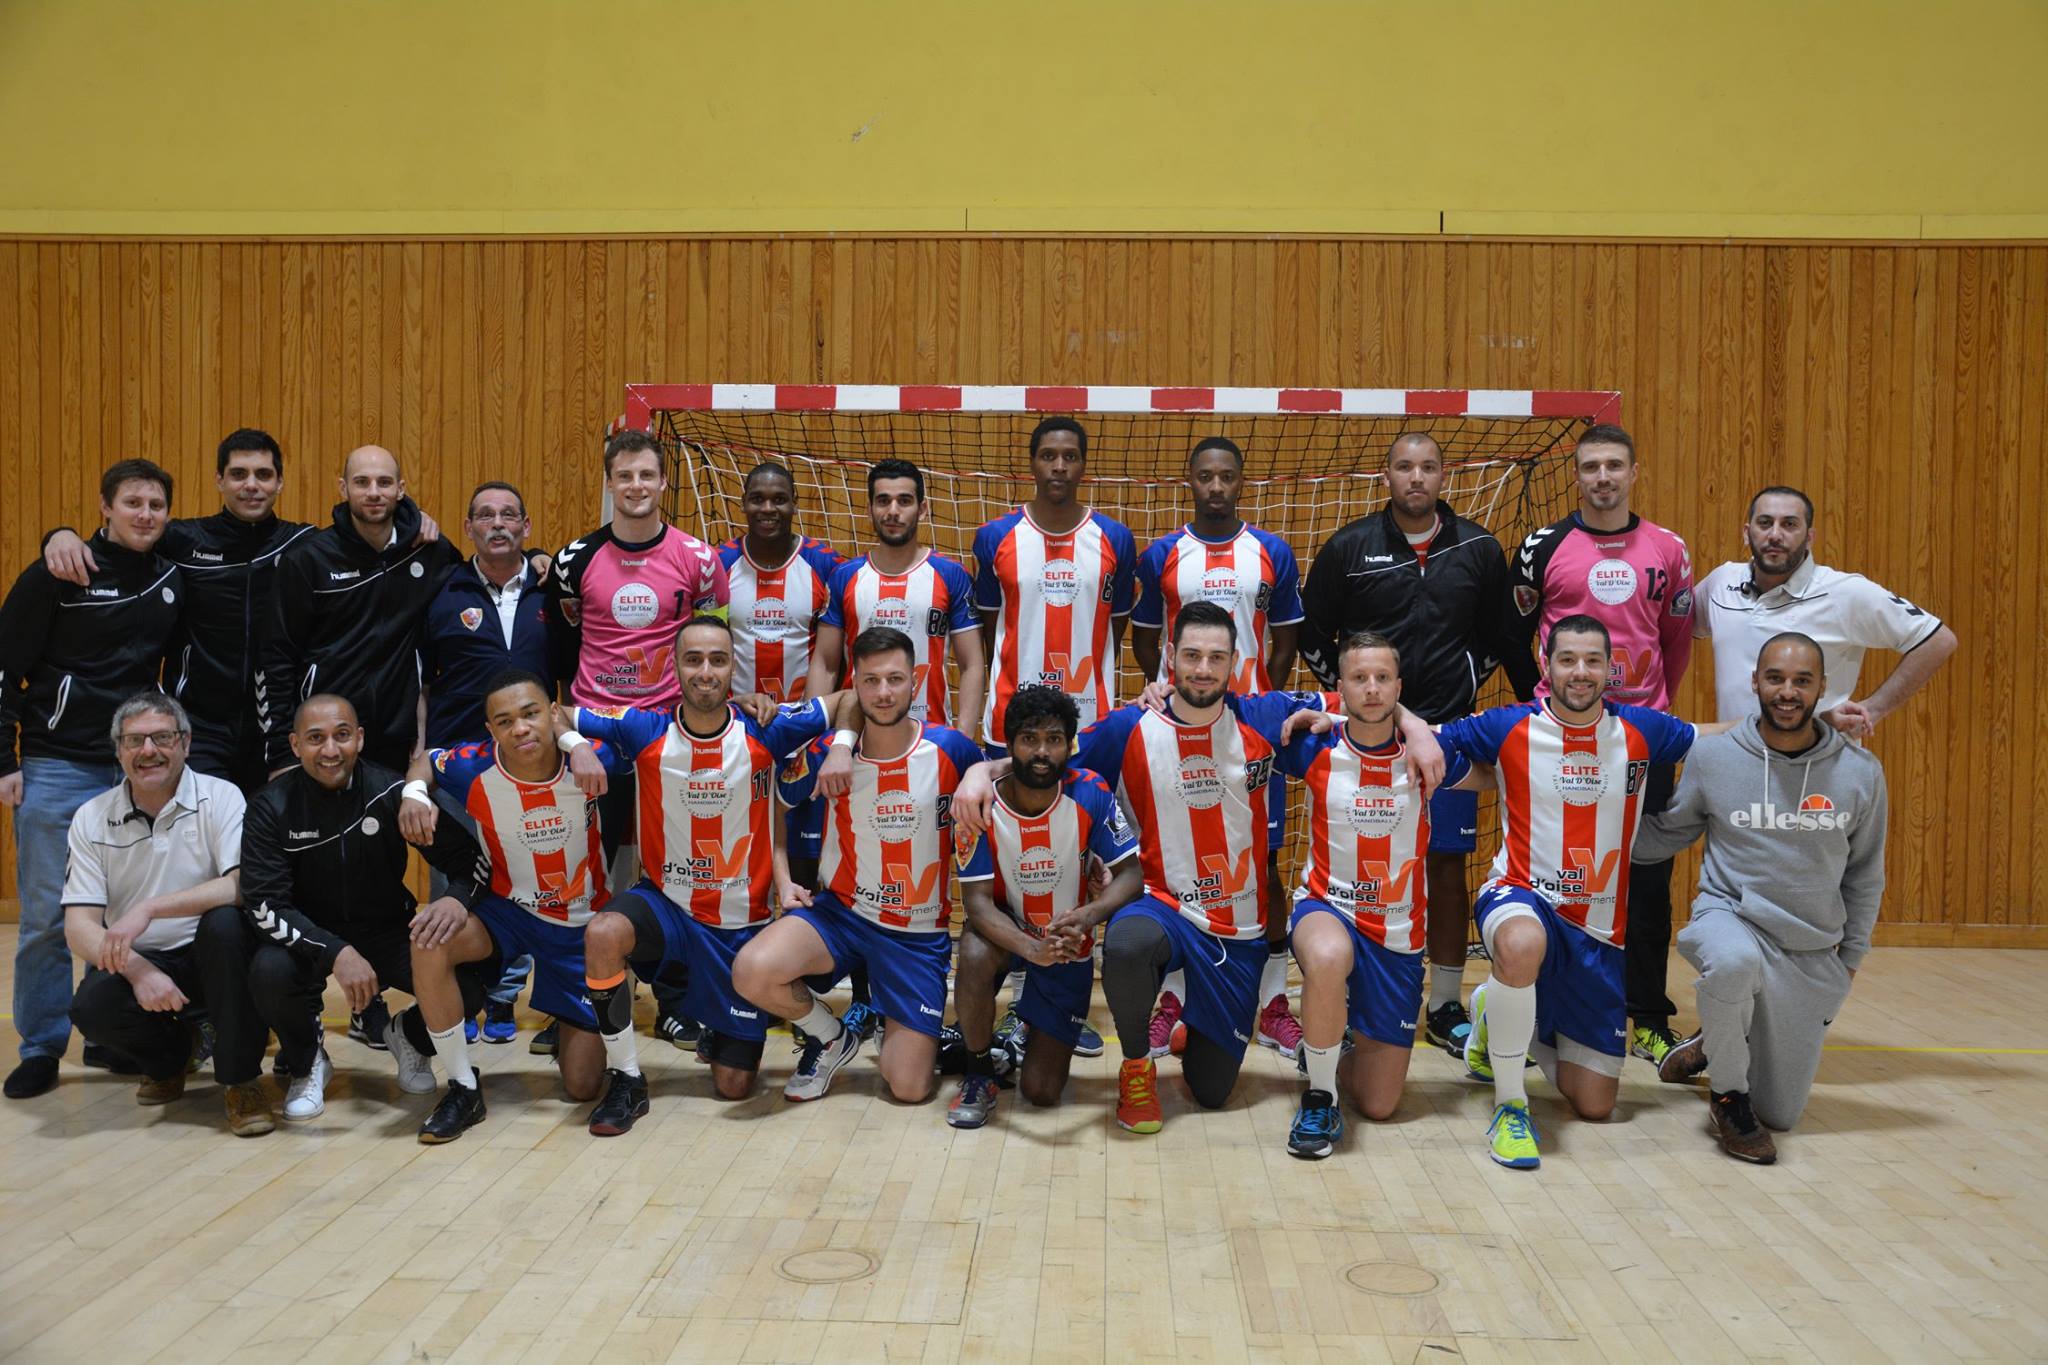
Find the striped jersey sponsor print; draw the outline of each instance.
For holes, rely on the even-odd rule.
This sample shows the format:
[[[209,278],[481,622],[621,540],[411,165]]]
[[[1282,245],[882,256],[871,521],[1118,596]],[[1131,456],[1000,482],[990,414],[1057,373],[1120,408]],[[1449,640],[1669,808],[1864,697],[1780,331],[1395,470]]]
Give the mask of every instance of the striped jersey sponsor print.
[[[1594,724],[1566,725],[1541,701],[1497,708],[1444,725],[1438,733],[1447,753],[1454,747],[1472,763],[1494,765],[1501,798],[1503,837],[1491,874],[1493,880],[1539,893],[1592,938],[1620,947],[1625,943],[1630,850],[1640,819],[1650,764],[1681,762],[1695,740],[1692,725],[1644,707],[1607,705]]]
[[[820,884],[856,914],[885,929],[921,933],[948,928],[947,873],[952,853],[951,798],[962,775],[982,757],[979,748],[957,731],[927,723],[905,753],[878,761],[855,751],[851,788],[844,796],[827,800],[814,796],[817,773],[828,752],[828,737],[821,737],[801,751],[785,768],[780,797],[790,807],[801,807],[817,798],[824,805]]]
[[[962,564],[944,555],[929,551],[915,566],[901,574],[885,574],[865,555],[841,565],[832,578],[819,622],[843,631],[844,678],[850,687],[852,675],[851,643],[865,629],[887,626],[901,631],[911,639],[916,680],[910,718],[921,723],[948,725],[946,654],[948,641],[956,633],[980,629],[972,601],[972,582]]]
[[[1130,620],[1133,625],[1160,629],[1169,640],[1172,623],[1183,606],[1196,601],[1210,602],[1230,613],[1235,624],[1240,664],[1230,686],[1247,695],[1273,690],[1268,665],[1270,627],[1296,624],[1303,619],[1298,566],[1292,550],[1281,537],[1244,522],[1233,536],[1217,542],[1205,539],[1186,526],[1153,542],[1139,558],[1137,569],[1138,598]],[[1162,642],[1160,680],[1169,681],[1171,647]]]
[[[1002,743],[1002,716],[1010,698],[1024,684],[1047,684],[1068,692],[1077,702],[1084,727],[1112,711],[1116,704],[1112,618],[1131,613],[1137,552],[1130,530],[1102,513],[1091,510],[1073,530],[1059,535],[1045,532],[1020,508],[979,528],[974,541],[976,607],[997,613],[992,684],[983,729],[992,742]]]
[[[645,875],[673,902],[705,925],[732,930],[770,918],[773,869],[774,774],[781,759],[825,732],[828,720],[821,700],[784,705],[765,728],[732,705],[724,728],[709,736],[686,731],[673,713],[621,708],[581,708],[574,714],[578,731],[609,748],[615,770],[629,767],[636,775],[638,844]]]
[[[760,691],[780,703],[804,700],[815,634],[831,577],[845,560],[822,540],[799,536],[787,561],[772,569],[756,564],[746,552],[742,538],[731,539],[718,548],[717,555],[727,575],[730,596],[729,615],[735,646],[734,694]]]
[[[992,880],[994,901],[1036,936],[1056,917],[1088,901],[1088,871],[1082,849],[1094,854],[1107,868],[1139,852],[1136,838],[1108,786],[1094,772],[1070,770],[1062,780],[1060,794],[1046,810],[1035,815],[1020,814],[998,795],[992,806],[988,830],[962,847],[961,881]]]
[[[584,797],[564,761],[550,781],[533,783],[514,778],[498,761],[494,742],[485,742],[429,751],[438,786],[457,799],[474,821],[490,861],[490,890],[546,921],[581,928],[609,899],[597,804]]]

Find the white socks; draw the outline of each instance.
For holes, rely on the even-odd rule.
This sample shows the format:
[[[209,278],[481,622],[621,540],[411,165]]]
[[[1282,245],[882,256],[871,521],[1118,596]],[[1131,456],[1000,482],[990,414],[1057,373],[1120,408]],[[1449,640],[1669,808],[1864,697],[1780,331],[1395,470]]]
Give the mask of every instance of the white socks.
[[[1526,1106],[1527,1102],[1524,1068],[1534,1030],[1536,1014],[1536,986],[1509,987],[1490,976],[1482,985],[1488,1055],[1493,1074],[1496,1104],[1517,1103]]]
[[[477,1088],[477,1078],[468,1056],[464,1025],[459,1021],[446,1031],[429,1030],[429,1036],[434,1044],[436,1057],[442,1064],[447,1080],[472,1089]]]
[[[1283,945],[1276,949],[1270,948],[1261,975],[1259,1001],[1261,1008],[1268,1004],[1277,996],[1284,996],[1286,992],[1289,957],[1288,949]]]
[[[1426,1008],[1428,1012],[1433,1012],[1445,1004],[1458,1002],[1462,988],[1463,966],[1446,966],[1431,964],[1429,968],[1429,996]]]
[[[808,1035],[824,1043],[830,1043],[838,1039],[843,1030],[840,1020],[824,1003],[814,997],[811,1009],[802,1017],[793,1022]]]
[[[1311,1090],[1320,1090],[1335,1099],[1337,1092],[1337,1074],[1342,1051],[1341,1039],[1338,1044],[1325,1048],[1320,1048],[1304,1043],[1302,1049],[1305,1055],[1308,1086]]]
[[[628,1028],[619,1034],[602,1033],[607,1067],[630,1076],[637,1076],[641,1074],[637,1062],[637,1043],[630,1022]]]

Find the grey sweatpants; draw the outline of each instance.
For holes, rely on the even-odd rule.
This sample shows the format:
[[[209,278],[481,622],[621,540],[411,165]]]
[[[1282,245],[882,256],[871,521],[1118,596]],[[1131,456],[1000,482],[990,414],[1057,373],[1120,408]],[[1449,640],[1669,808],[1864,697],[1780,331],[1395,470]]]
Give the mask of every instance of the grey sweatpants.
[[[1788,952],[1734,911],[1696,904],[1691,922],[1676,936],[1679,953],[1701,973],[1694,985],[1711,1085],[1717,1091],[1746,1091],[1759,1121],[1775,1130],[1790,1130],[1804,1110],[1821,1060],[1825,1031],[1849,993],[1850,976],[1834,950]]]

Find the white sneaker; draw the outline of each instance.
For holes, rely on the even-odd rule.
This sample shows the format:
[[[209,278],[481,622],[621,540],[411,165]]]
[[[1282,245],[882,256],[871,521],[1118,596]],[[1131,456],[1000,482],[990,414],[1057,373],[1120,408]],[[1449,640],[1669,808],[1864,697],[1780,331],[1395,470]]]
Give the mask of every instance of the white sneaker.
[[[396,1065],[398,1082],[402,1091],[413,1094],[434,1094],[439,1088],[437,1084],[430,1059],[418,1052],[406,1036],[400,1022],[400,1016],[393,1016],[384,1034],[388,1050]]]
[[[324,1090],[332,1075],[331,1064],[323,1048],[317,1050],[308,1075],[291,1078],[282,1115],[287,1121],[306,1121],[317,1117],[324,1112]]]
[[[797,1102],[816,1100],[824,1095],[837,1071],[857,1055],[862,1045],[861,1035],[853,1029],[842,1028],[841,1035],[830,1043],[822,1043],[814,1038],[807,1038],[801,1045],[799,1062],[784,1091],[786,1100]]]

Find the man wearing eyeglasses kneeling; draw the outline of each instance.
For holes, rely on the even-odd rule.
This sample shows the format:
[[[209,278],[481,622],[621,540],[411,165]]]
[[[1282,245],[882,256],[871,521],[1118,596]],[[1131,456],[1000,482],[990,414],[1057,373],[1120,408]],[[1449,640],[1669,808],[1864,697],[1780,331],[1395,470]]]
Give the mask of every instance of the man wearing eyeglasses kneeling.
[[[266,1035],[249,993],[247,968],[252,944],[238,909],[244,797],[233,784],[190,770],[185,761],[191,735],[190,719],[177,701],[160,692],[141,692],[114,713],[111,736],[125,780],[79,807],[71,822],[63,899],[66,942],[88,968],[71,1001],[70,1021],[86,1039],[134,1060],[142,1074],[136,1101],[158,1107],[181,1098],[198,1033],[191,1011],[203,1008],[215,1029],[214,1067],[224,1091],[229,1129],[240,1137],[269,1133],[275,1125],[259,1077]]]

